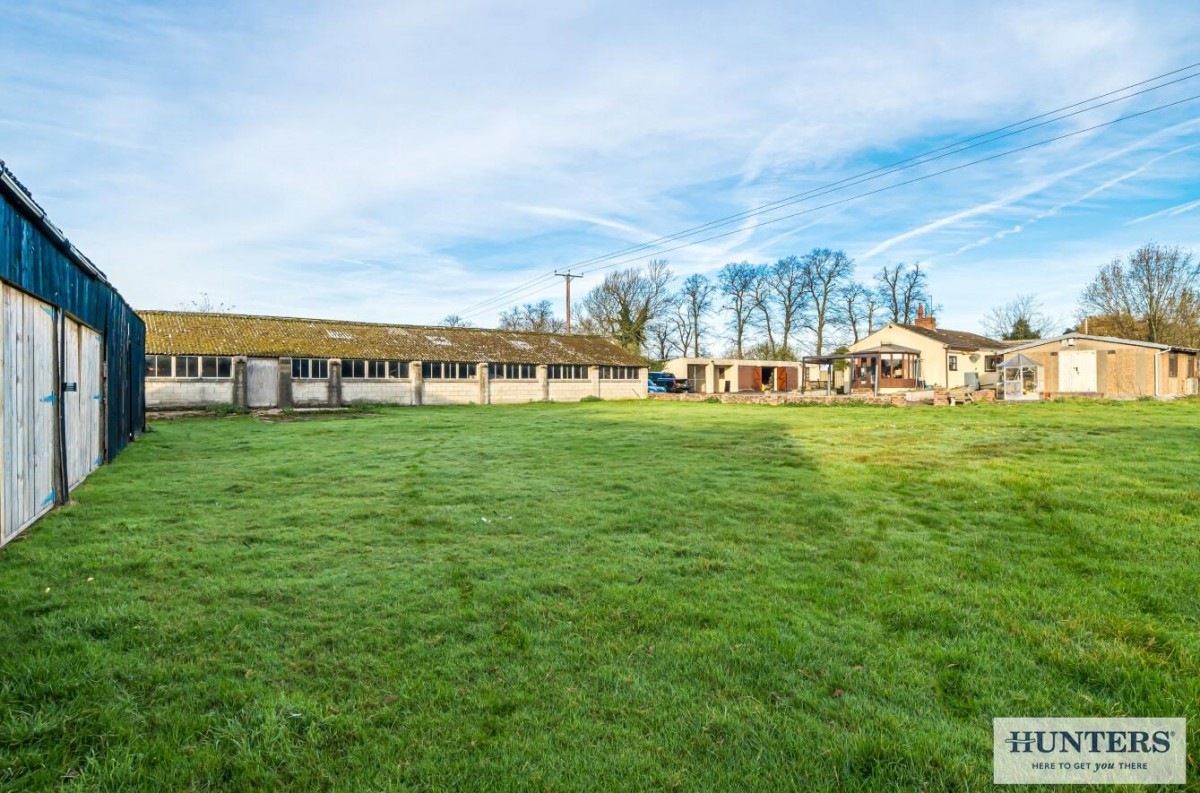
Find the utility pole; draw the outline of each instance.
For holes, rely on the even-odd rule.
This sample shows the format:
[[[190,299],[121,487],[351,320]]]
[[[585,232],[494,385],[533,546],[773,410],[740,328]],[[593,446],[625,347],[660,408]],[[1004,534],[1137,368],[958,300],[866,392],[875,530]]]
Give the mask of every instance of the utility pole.
[[[582,278],[582,275],[573,275],[569,270],[565,273],[560,273],[555,270],[555,276],[564,278],[566,289],[566,335],[571,335],[571,283],[573,279]]]

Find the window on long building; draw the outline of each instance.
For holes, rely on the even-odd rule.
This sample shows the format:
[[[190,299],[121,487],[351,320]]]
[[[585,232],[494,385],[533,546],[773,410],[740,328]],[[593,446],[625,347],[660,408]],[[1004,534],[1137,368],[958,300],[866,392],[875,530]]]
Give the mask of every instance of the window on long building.
[[[146,355],[146,376],[151,378],[206,379],[228,379],[232,377],[232,356],[186,356]]]
[[[341,372],[343,379],[399,379],[408,377],[408,362],[404,361],[342,359],[341,364]]]
[[[491,363],[488,367],[490,379],[537,379],[537,366],[533,364]]]
[[[600,366],[600,378],[604,380],[629,380],[638,379],[639,375],[639,367],[621,366]]]
[[[172,357],[167,355],[145,355],[146,365],[145,376],[152,378],[168,378],[172,376]]]
[[[199,356],[175,356],[175,366],[174,377],[179,378],[195,378],[199,377]]]
[[[1170,353],[1168,356],[1168,375],[1170,378],[1174,378],[1178,377],[1178,354],[1174,353]]]
[[[227,356],[203,356],[201,359],[201,377],[208,379],[229,379],[232,375],[232,358]]]
[[[329,363],[328,359],[306,358],[292,358],[292,379],[328,379],[329,373]]]
[[[587,365],[552,364],[548,366],[548,378],[551,380],[583,380],[589,377]]]
[[[469,379],[477,376],[477,364],[473,363],[451,362],[422,362],[422,376],[426,379]]]

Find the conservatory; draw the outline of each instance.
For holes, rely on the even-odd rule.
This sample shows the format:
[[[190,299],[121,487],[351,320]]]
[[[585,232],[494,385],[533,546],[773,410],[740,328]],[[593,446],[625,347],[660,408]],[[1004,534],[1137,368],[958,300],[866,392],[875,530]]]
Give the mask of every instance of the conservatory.
[[[1006,360],[997,366],[1002,378],[1002,392],[1004,400],[1017,401],[1039,400],[1043,387],[1042,365],[1023,354],[1018,354],[1014,357]]]

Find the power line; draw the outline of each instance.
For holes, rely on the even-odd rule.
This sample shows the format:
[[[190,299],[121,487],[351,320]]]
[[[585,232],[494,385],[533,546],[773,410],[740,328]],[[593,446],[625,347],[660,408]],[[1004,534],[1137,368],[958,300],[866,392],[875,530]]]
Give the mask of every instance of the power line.
[[[1077,110],[1082,106],[1197,68],[1200,61],[1180,68],[988,131],[971,136],[940,147],[821,186],[672,234],[575,263],[571,267],[582,267],[646,249],[778,209],[917,166],[928,163],[1052,123],[1129,99],[1200,76],[1200,72],[1189,75],[1124,96]],[[477,314],[538,283],[554,277],[553,272],[534,277],[503,292],[470,305],[460,313],[465,316]],[[1059,116],[1069,110],[1074,112]]]
[[[964,163],[928,174],[924,174],[892,185],[886,185],[852,196],[805,209],[758,223],[751,226],[734,229],[730,232],[726,232],[698,240],[693,240],[664,251],[657,251],[607,264],[588,269],[582,272],[594,272],[611,269],[624,264],[630,264],[651,256],[657,256],[701,244],[701,242],[708,242],[744,232],[797,217],[851,202],[903,187],[950,173],[1004,157],[1033,149],[1086,133],[1091,132],[1142,116],[1175,107],[1185,103],[1200,100],[1200,93],[1182,99],[1138,112],[1120,116],[1117,118],[1071,132],[1067,132],[1051,138],[1046,138],[1033,143],[1004,151]],[[476,310],[475,314],[482,313]]]
[[[1028,123],[1055,115],[1165,77],[1200,66],[1199,62],[1187,67],[1051,111],[915,155],[911,157],[796,194],[680,232],[571,265],[580,267],[684,237],[696,232],[723,225],[796,203],[800,200],[829,193],[844,187],[854,186],[896,172],[932,162],[1034,129],[1132,98],[1200,76],[1199,72],[1124,96],[1033,124]]]

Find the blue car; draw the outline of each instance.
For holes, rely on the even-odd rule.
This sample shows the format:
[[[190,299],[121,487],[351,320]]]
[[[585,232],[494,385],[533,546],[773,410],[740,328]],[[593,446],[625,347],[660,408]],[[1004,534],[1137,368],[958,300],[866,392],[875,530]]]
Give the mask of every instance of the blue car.
[[[661,386],[656,384],[653,380],[647,380],[647,387],[648,393],[667,393],[667,389]]]

